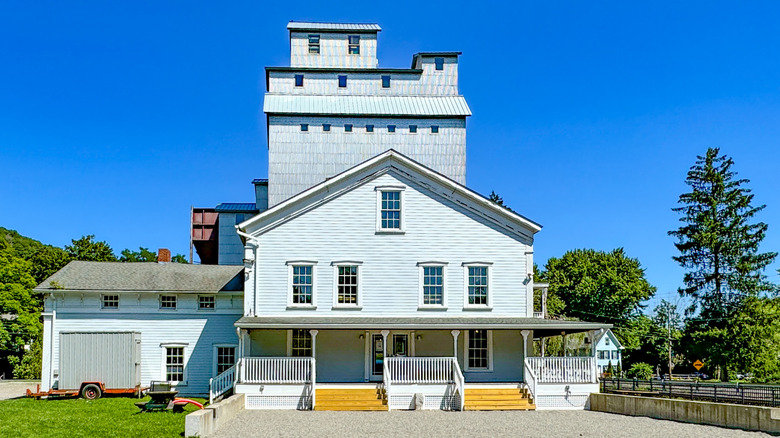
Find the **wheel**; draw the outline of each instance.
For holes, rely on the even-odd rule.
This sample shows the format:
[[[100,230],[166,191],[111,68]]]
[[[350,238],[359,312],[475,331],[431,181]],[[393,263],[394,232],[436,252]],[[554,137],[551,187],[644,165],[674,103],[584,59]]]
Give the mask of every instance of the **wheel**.
[[[83,387],[81,393],[82,397],[87,400],[94,400],[100,398],[102,394],[101,390],[99,386],[94,384],[88,384]]]

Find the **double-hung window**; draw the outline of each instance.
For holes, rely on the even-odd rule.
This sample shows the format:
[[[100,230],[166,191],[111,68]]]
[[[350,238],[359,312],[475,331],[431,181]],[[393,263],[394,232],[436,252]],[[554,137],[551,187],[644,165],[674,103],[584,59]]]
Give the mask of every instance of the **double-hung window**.
[[[489,263],[464,263],[465,297],[465,308],[490,309],[492,305],[492,298],[490,288],[490,271],[491,267]]]
[[[334,273],[336,277],[336,283],[335,287],[336,297],[334,306],[339,307],[358,307],[361,301],[360,296],[359,265],[354,262],[350,263],[334,263]]]
[[[359,55],[360,53],[360,36],[358,35],[349,35],[348,38],[348,53],[351,54],[355,54]]]
[[[312,357],[312,340],[310,330],[302,329],[294,329],[290,331],[289,337],[290,341],[288,345],[289,355],[292,357]]]
[[[172,310],[176,310],[177,306],[177,297],[174,295],[160,295],[160,309]]]
[[[394,232],[403,232],[403,189],[392,187],[377,187],[378,198],[377,231]]]
[[[118,309],[119,305],[119,295],[102,295],[101,300],[101,309]]]
[[[308,34],[308,49],[310,54],[320,54],[320,34]]]
[[[198,296],[198,310],[215,310],[215,296]]]
[[[446,297],[445,293],[446,285],[446,264],[438,262],[427,262],[423,263],[419,263],[420,269],[420,295],[419,304],[420,308],[438,308],[443,309],[446,305]]]
[[[216,374],[218,375],[222,373],[227,370],[235,364],[235,346],[217,346],[215,354],[216,354]]]
[[[184,346],[170,346],[165,348],[165,380],[169,382],[185,382],[184,371]]]
[[[314,279],[315,267],[313,262],[295,262],[288,263],[289,269],[289,285],[288,306],[294,307],[315,308]]]
[[[491,331],[482,329],[483,330],[467,330],[465,344],[466,352],[466,370],[483,370],[487,371],[492,369],[492,335]]]

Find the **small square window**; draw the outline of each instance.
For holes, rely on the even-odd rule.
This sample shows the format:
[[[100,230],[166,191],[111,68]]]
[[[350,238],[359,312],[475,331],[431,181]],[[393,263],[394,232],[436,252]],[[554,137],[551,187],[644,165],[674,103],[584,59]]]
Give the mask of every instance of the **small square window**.
[[[163,309],[175,310],[177,307],[177,297],[174,295],[161,295],[160,298],[160,308]]]
[[[215,296],[198,296],[198,310],[215,310]]]
[[[348,41],[349,45],[348,50],[349,54],[360,54],[360,36],[358,35],[351,35],[349,36],[348,37]]]
[[[303,132],[308,132],[308,129],[309,125],[307,124],[300,124],[300,131]]]
[[[387,127],[388,133],[395,133],[396,131],[396,125],[388,125]]]
[[[352,132],[353,128],[353,125],[351,124],[345,124],[344,126],[345,132]]]
[[[409,132],[412,133],[417,133],[417,125],[409,125]]]
[[[347,76],[345,75],[340,75],[338,76],[339,88],[343,88],[347,87]]]
[[[431,133],[434,134],[438,134],[439,132],[439,126],[437,125],[432,125],[431,128]]]
[[[322,127],[324,132],[330,132],[331,130],[331,124],[323,124]]]
[[[382,83],[382,88],[390,88],[390,78],[392,78],[388,75],[384,75],[381,77]]]
[[[366,132],[371,133],[375,132],[374,131],[374,125],[366,125]]]
[[[104,309],[118,309],[119,299],[119,295],[102,295],[101,307]]]
[[[435,65],[435,70],[441,71],[442,69],[443,71],[444,60],[445,59],[441,57],[437,57],[434,59]]]
[[[312,54],[319,54],[320,52],[320,35],[318,34],[309,34],[308,37],[308,43],[309,53]]]
[[[301,74],[296,74],[295,77],[295,86],[298,87],[302,87],[304,82],[304,76]]]

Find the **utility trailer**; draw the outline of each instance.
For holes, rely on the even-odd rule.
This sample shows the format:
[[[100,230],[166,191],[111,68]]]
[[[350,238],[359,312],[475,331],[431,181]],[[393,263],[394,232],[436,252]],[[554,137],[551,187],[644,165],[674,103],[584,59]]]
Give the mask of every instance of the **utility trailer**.
[[[141,334],[137,332],[61,332],[59,342],[59,369],[56,387],[41,393],[39,386],[37,392],[27,391],[27,396],[38,398],[81,396],[86,399],[91,400],[99,398],[104,394],[140,396],[142,390],[140,379],[141,351]]]

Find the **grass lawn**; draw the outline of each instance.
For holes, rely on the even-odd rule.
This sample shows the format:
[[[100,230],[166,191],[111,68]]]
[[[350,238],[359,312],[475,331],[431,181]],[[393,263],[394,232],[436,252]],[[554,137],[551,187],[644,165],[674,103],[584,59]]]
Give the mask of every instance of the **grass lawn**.
[[[139,399],[133,398],[103,398],[92,401],[79,399],[39,400],[24,398],[11,400],[0,401],[0,437],[179,437],[183,436],[185,419],[185,415],[198,408],[188,404],[184,413],[175,414],[169,411],[142,413],[134,404]],[[203,402],[202,398],[195,401]]]

